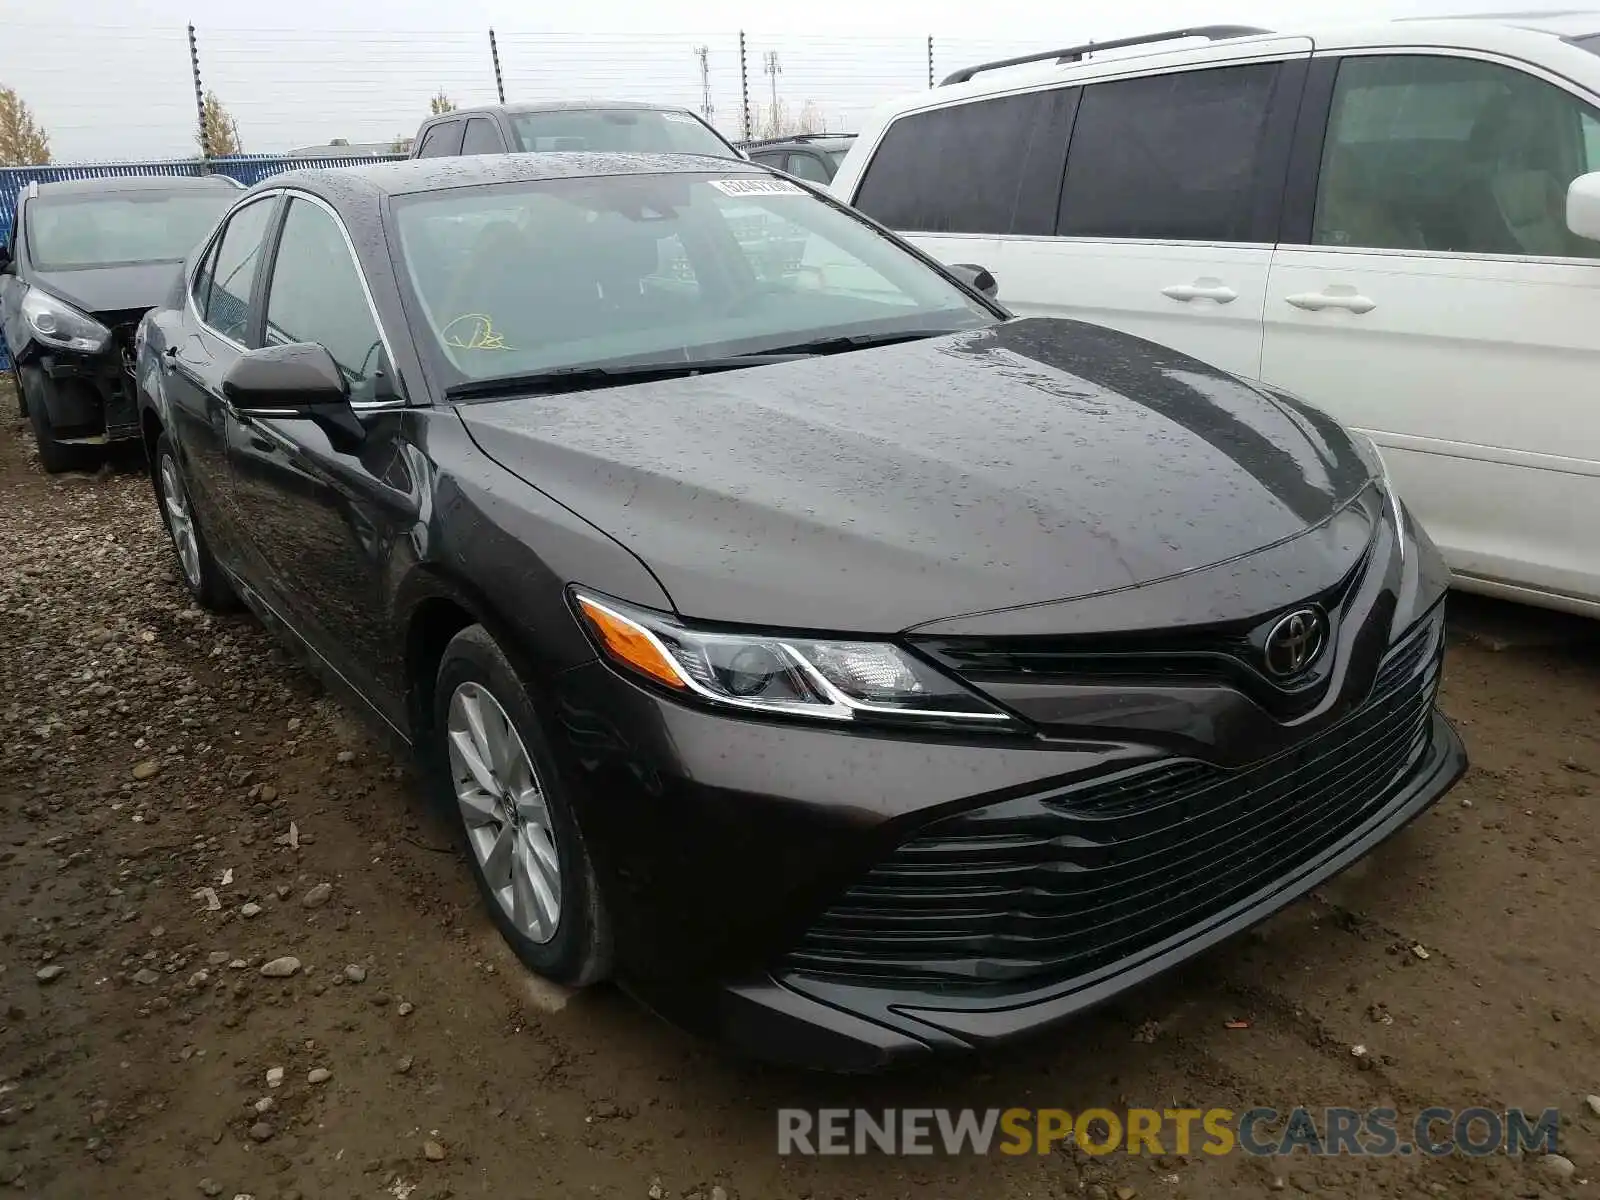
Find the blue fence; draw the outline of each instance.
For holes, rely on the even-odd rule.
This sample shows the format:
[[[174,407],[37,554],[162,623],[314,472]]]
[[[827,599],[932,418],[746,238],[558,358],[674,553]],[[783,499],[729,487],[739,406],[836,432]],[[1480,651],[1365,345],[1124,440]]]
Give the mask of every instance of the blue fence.
[[[301,167],[345,167],[403,158],[404,155],[379,156],[292,158],[254,155],[212,159],[205,163],[198,159],[119,163],[0,168],[0,242],[8,237],[15,214],[18,193],[30,182],[47,183],[69,180],[138,176],[190,177],[208,173],[229,176],[247,187],[278,173]],[[0,371],[9,368],[10,363],[4,342],[0,337]]]

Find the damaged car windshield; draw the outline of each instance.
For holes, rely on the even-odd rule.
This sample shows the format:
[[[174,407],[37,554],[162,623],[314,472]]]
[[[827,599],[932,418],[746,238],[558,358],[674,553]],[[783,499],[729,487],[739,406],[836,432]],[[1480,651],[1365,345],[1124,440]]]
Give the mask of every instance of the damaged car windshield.
[[[37,197],[27,207],[28,244],[35,268],[45,272],[98,267],[181,261],[205,236],[236,196],[230,192],[203,194],[156,191],[113,195]]]

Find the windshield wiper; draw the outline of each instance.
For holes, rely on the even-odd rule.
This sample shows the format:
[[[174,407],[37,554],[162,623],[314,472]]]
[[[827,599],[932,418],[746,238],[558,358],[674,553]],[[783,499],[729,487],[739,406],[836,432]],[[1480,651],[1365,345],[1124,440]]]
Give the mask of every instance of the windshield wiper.
[[[968,331],[960,329],[925,329],[910,331],[901,331],[831,336],[775,348],[764,352],[770,354],[816,355],[837,353],[945,336]]]
[[[778,351],[696,360],[678,360],[599,366],[580,366],[465,381],[447,387],[443,393],[447,399],[460,400],[560,393],[585,390],[788,362],[807,357],[808,353],[793,351]]]

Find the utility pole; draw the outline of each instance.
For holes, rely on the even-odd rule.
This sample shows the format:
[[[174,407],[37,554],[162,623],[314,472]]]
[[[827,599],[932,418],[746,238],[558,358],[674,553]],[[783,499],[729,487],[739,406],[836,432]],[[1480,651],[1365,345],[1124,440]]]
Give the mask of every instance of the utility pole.
[[[202,171],[208,173],[211,153],[205,118],[205,108],[195,28],[192,23],[187,26],[187,32],[191,63],[191,69],[196,101]]]
[[[711,97],[711,90],[709,80],[709,67],[708,62],[709,48],[706,44],[695,48],[693,52],[699,61],[702,86],[702,114],[708,124],[712,124],[714,110]]]
[[[771,81],[771,104],[769,119],[773,134],[777,135],[777,127],[779,123],[778,100],[778,85],[777,78],[781,71],[778,54],[775,50],[764,53],[763,72],[769,76]]]

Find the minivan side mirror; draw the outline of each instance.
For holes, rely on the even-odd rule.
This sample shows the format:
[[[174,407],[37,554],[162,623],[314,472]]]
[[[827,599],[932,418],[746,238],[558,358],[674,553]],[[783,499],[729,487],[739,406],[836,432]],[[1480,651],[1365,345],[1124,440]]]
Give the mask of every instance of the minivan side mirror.
[[[222,378],[223,397],[243,416],[286,418],[304,417],[315,420],[328,434],[336,449],[359,444],[367,432],[350,405],[348,384],[327,348],[315,343],[296,343],[263,347],[243,352]]]
[[[998,284],[992,273],[980,265],[964,264],[952,264],[947,268],[970,286],[991,299],[997,298]]]
[[[1566,206],[1566,225],[1571,232],[1587,239],[1600,241],[1600,172],[1592,172],[1574,178],[1568,188]]]

